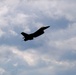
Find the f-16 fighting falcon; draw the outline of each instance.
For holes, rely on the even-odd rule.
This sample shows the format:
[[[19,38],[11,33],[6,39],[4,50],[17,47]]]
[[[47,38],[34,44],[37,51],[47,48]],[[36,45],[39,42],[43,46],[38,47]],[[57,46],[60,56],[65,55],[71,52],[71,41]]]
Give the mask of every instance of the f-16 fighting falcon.
[[[30,34],[24,33],[26,32],[21,32],[21,33],[24,37],[24,41],[30,40],[34,40],[32,39],[35,38],[43,34],[45,29],[49,28],[51,26],[45,26],[47,27],[42,27],[35,32]]]

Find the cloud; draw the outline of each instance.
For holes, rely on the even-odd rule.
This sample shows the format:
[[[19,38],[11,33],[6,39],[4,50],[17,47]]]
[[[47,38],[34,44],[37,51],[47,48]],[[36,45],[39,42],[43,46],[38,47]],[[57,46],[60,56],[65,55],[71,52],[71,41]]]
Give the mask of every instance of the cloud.
[[[55,40],[56,45],[58,46],[60,44],[59,48],[62,47],[62,43],[63,44],[67,47],[69,47],[65,45],[68,44],[70,48],[71,46],[71,49],[73,45],[73,49],[75,44],[74,42],[75,42],[76,35],[75,37],[76,24],[75,23],[71,25],[69,25],[66,29],[60,30],[56,31],[58,32],[53,32],[51,35],[51,40]],[[65,48],[64,46],[63,48]],[[55,39],[55,37],[56,37],[56,38]],[[56,42],[56,40],[57,40],[57,41]],[[64,42],[65,42],[65,43],[64,44]],[[74,44],[73,44],[73,43],[74,43]]]
[[[0,68],[0,73],[1,75],[6,71],[4,69]]]
[[[1,38],[4,34],[4,33],[0,28],[0,36]]]
[[[76,74],[75,70],[76,64],[76,46],[75,48],[76,42],[76,24],[75,20],[76,16],[75,11],[76,5],[74,0],[73,1],[65,0],[67,1],[58,0],[54,0],[48,1],[50,0],[45,1],[41,0],[42,1],[35,0],[37,1],[31,0],[27,1],[27,0],[4,0],[0,2],[0,71],[1,75],[74,75]],[[31,33],[33,32],[42,26],[48,26],[46,25],[50,25],[50,28],[44,32],[46,33],[45,34],[37,38],[32,41],[28,41],[26,42],[22,41],[22,39],[21,32],[23,31],[27,33]]]
[[[61,71],[70,69],[74,67],[76,62],[72,62],[64,61],[57,60],[53,58],[50,58],[50,55],[46,54],[48,55],[42,54],[41,54],[37,51],[33,49],[29,50],[31,49],[24,51],[22,51],[15,47],[4,46],[0,46],[0,49],[3,51],[0,51],[1,55],[0,53],[0,57],[1,63],[0,61],[1,67],[5,69],[5,71],[3,70],[1,70],[1,73],[5,72],[7,74],[13,74],[13,72],[12,72],[13,70],[16,75],[23,73],[21,74],[25,75],[23,74],[29,74],[29,75],[34,72],[34,73],[43,74],[41,75],[46,74],[44,75],[49,74],[54,74],[54,71],[56,73],[57,71],[58,73],[61,68]],[[19,70],[20,71],[19,73],[18,71]],[[25,70],[26,68],[26,72]],[[4,62],[6,63],[3,63]],[[15,73],[17,72],[18,73]]]
[[[32,52],[35,52],[31,49],[29,53],[29,51],[23,52],[22,52],[18,50],[14,50],[13,53],[17,54],[18,56],[23,58],[24,61],[28,63],[28,65],[30,65],[31,66],[36,64],[37,62],[36,61],[38,58],[39,57],[35,55],[37,54]]]

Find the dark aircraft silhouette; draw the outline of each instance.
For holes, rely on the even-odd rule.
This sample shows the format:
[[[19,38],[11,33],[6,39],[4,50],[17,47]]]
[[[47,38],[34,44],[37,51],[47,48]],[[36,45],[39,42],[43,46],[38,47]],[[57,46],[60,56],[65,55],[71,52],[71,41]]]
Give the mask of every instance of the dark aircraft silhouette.
[[[45,26],[47,27],[42,27],[35,32],[30,34],[29,34],[22,32],[21,33],[24,37],[24,41],[31,40],[33,40],[33,38],[37,37],[43,34],[45,29],[49,28],[51,26]]]

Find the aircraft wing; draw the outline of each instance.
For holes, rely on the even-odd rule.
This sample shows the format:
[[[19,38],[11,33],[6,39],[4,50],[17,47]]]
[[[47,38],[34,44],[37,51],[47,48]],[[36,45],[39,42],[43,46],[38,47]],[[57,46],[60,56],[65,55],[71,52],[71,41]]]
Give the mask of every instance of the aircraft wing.
[[[51,26],[45,26],[47,27],[42,27],[32,34],[33,37],[37,37],[43,34],[45,29],[49,28]]]
[[[37,37],[44,33],[44,31],[40,29],[30,35],[34,36],[32,37]]]

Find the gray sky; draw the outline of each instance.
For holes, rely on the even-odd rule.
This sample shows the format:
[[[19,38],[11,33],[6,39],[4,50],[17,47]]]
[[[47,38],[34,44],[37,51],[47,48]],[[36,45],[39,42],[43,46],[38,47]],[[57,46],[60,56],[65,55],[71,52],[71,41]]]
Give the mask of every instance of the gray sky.
[[[74,0],[0,0],[0,75],[76,75],[76,1]],[[38,37],[31,41],[24,42],[22,38],[21,32],[31,33],[35,31],[41,27],[42,26],[47,26],[49,25],[51,27],[46,30],[45,29],[45,34],[44,34],[39,37]]]

